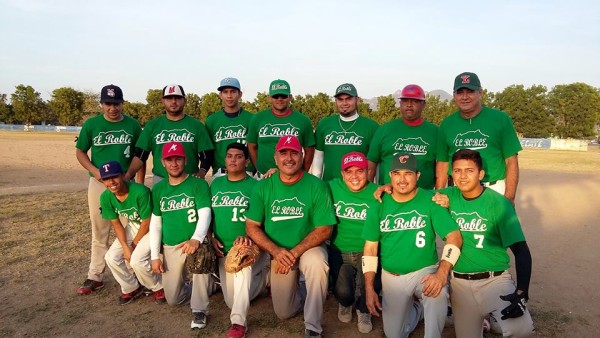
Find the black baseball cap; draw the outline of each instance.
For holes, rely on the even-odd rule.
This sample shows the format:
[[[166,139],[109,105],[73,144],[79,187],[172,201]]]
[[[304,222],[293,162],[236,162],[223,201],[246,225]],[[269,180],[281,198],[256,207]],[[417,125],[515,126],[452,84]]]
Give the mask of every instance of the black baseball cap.
[[[115,85],[111,84],[111,85],[104,86],[101,91],[100,102],[101,103],[122,103],[124,102],[123,95],[121,88]]]

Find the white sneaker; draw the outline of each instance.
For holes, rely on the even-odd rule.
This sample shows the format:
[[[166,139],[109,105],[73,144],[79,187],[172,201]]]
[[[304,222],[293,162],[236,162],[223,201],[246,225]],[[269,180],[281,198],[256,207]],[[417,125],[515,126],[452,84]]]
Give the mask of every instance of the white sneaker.
[[[372,331],[371,313],[362,313],[358,310],[356,310],[358,318],[358,328],[359,332],[364,333],[368,333]]]
[[[206,314],[203,312],[194,312],[194,318],[191,323],[191,328],[194,329],[201,329],[206,327],[206,323],[207,319]]]
[[[352,321],[352,306],[346,307],[339,304],[338,311],[338,318],[341,322],[346,323],[348,323]]]

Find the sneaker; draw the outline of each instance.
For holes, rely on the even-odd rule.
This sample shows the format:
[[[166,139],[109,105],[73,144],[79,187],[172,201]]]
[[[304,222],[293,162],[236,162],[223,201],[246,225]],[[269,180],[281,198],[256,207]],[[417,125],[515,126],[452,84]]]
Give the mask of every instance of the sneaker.
[[[120,306],[121,305],[125,305],[130,303],[134,300],[140,297],[143,293],[141,287],[137,289],[131,292],[132,293],[123,294],[120,296],[118,301]]]
[[[100,282],[89,279],[86,279],[82,285],[82,286],[78,288],[77,293],[81,295],[87,295],[94,291],[102,289],[104,286],[104,284],[101,280]]]
[[[227,334],[226,338],[244,338],[246,334],[247,330],[248,329],[244,326],[237,324],[232,324]]]
[[[151,295],[153,295],[153,291],[148,288],[144,286],[142,286],[142,291],[143,295],[147,297]]]
[[[322,337],[321,333],[318,333],[312,330],[308,329],[306,329],[305,332],[305,337],[313,337],[320,338]]]
[[[164,292],[164,289],[159,289],[159,290],[152,292],[152,296],[156,304],[163,304],[167,302],[166,299]]]
[[[372,331],[371,313],[363,313],[358,310],[357,309],[358,322],[357,324],[359,332],[364,333],[368,333]]]
[[[191,323],[191,328],[193,329],[198,328],[196,329],[201,329],[206,327],[207,318],[205,313],[203,312],[194,312],[194,318]]]
[[[352,306],[350,306],[346,307],[340,304],[339,303],[338,312],[338,318],[341,322],[346,323],[348,323],[352,321]]]

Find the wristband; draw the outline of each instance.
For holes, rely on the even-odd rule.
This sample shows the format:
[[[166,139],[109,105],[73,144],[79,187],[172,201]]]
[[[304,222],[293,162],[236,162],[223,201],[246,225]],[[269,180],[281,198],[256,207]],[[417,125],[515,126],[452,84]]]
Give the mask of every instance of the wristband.
[[[444,260],[448,262],[454,266],[458,260],[460,256],[461,251],[456,245],[452,244],[446,244],[443,249],[441,260]]]
[[[378,257],[376,256],[362,256],[362,266],[363,274],[369,272],[375,272],[377,271],[378,261]]]

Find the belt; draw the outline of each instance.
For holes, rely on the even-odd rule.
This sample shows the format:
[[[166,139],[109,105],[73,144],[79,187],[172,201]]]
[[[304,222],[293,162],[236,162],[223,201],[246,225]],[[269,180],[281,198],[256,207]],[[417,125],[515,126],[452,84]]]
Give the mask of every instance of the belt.
[[[487,187],[495,185],[495,184],[499,182],[497,181],[493,181],[489,182],[482,182],[483,187],[484,186],[488,186]]]
[[[468,280],[478,280],[487,279],[493,277],[500,276],[505,271],[485,271],[487,272],[473,273],[463,273],[453,272],[453,276],[456,278]]]

